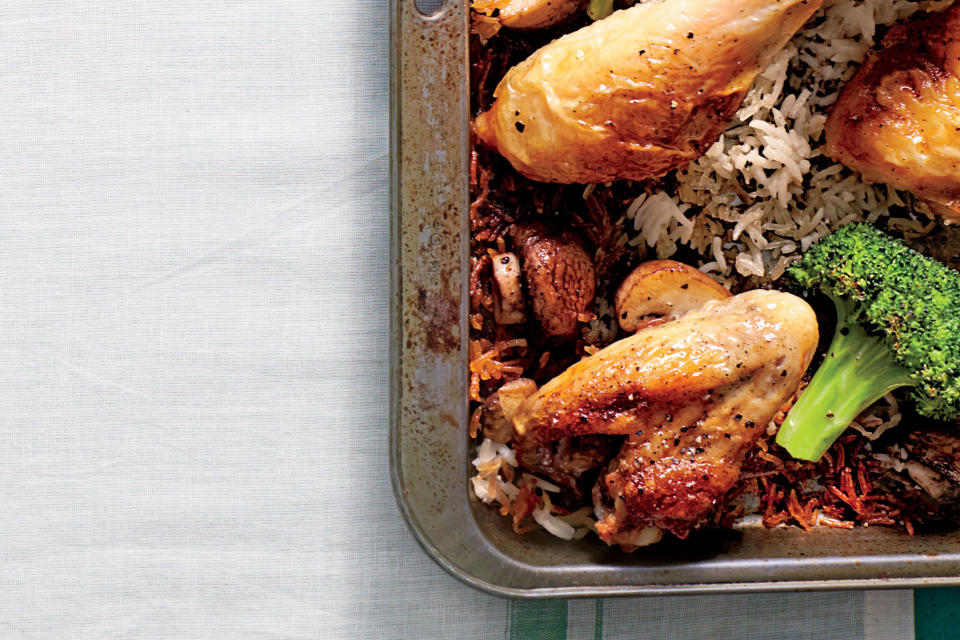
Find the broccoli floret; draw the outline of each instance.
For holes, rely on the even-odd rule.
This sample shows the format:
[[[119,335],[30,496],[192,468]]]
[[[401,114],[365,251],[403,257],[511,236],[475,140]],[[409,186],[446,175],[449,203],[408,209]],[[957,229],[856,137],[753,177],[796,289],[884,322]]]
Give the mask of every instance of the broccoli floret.
[[[788,272],[788,281],[805,290],[820,290],[834,301],[837,313],[836,331],[824,361],[786,418],[775,440],[797,459],[818,460],[861,411],[887,393],[899,387],[911,387],[919,414],[940,420],[954,420],[960,413],[960,273],[916,252],[867,224],[851,224],[819,240]]]

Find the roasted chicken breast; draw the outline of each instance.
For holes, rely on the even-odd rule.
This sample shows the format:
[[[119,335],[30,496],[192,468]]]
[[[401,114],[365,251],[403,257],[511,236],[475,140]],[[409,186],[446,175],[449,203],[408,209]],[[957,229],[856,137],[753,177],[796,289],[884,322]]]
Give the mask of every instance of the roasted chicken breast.
[[[498,150],[520,173],[534,180],[563,183],[603,182],[618,178],[641,180],[659,176],[702,155],[726,127],[759,72],[821,4],[823,0],[659,0],[636,5],[551,42],[509,71],[496,89],[494,105],[475,119],[475,133],[483,143]]]
[[[593,434],[627,435],[628,440],[601,479],[596,494],[598,511],[604,516],[597,525],[600,536],[610,544],[630,540],[634,532],[655,526],[683,538],[698,526],[739,477],[741,462],[777,411],[794,395],[817,347],[818,329],[815,314],[806,302],[788,293],[756,290],[705,305],[671,322],[644,330],[619,341],[567,369],[523,401],[512,417],[521,449],[570,436]]]
[[[500,23],[504,26],[515,29],[531,29],[542,28],[554,25],[565,20],[583,8],[585,0],[474,0],[471,5],[474,10],[499,19]]]
[[[919,14],[891,28],[879,49],[870,52],[858,73],[846,84],[826,123],[826,151],[829,156],[858,171],[870,182],[884,182],[909,191],[930,202],[935,210],[946,217],[960,221],[960,3],[941,12]]]

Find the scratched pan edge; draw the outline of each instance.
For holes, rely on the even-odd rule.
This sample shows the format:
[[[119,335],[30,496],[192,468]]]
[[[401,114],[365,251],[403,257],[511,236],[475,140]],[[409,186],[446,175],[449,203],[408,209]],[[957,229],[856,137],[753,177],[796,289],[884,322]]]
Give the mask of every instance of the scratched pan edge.
[[[939,586],[960,584],[960,536],[948,533],[911,536],[878,527],[850,531],[822,528],[817,530],[745,528],[727,533],[707,532],[686,542],[665,543],[627,555],[592,539],[569,543],[539,532],[518,537],[499,513],[478,503],[468,492],[469,462],[467,386],[468,184],[469,140],[468,59],[468,12],[465,0],[449,0],[437,14],[424,18],[410,0],[391,0],[391,388],[390,461],[392,482],[400,512],[423,549],[444,569],[467,584],[496,595],[511,597],[584,597]]]

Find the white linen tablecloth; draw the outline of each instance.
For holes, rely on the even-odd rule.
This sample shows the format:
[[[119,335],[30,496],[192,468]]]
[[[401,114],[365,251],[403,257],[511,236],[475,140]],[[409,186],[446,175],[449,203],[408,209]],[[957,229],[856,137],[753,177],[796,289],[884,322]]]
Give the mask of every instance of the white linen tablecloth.
[[[388,368],[388,8],[384,1],[278,0],[8,0],[0,4],[0,204],[0,372],[0,488],[0,638],[455,638],[520,637],[534,610],[563,619],[568,637],[594,637],[599,607],[592,600],[524,607],[474,591],[443,573],[419,550],[397,514],[389,484],[387,464]],[[602,637],[868,637],[908,638],[912,632],[909,591],[876,596],[846,593],[604,601]]]

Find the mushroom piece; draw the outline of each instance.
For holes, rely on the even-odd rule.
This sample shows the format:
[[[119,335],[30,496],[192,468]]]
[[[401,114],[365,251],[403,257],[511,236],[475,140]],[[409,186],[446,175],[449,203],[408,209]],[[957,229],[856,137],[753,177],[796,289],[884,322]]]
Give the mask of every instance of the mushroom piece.
[[[708,301],[725,299],[731,297],[731,293],[721,285],[695,268],[673,260],[653,260],[641,264],[626,277],[615,295],[615,306],[619,325],[624,331],[633,332],[642,328],[674,319],[690,311],[701,308]]]
[[[524,322],[524,302],[521,285],[521,273],[518,259],[516,255],[508,252],[493,256],[493,274],[496,284],[494,314],[496,322],[501,325],[516,324]]]
[[[911,478],[933,498],[937,500],[945,498],[955,499],[960,493],[960,436],[946,431],[927,431],[917,430],[909,433],[901,444],[913,459],[906,462],[904,467]]]
[[[476,0],[472,5],[475,10],[491,16],[496,12],[496,16],[503,26],[514,29],[532,29],[548,27],[560,23],[580,10],[584,4],[584,0]]]
[[[596,276],[592,260],[578,239],[572,232],[566,231],[558,235],[552,234],[543,224],[534,223],[516,227],[513,233],[514,244],[521,257],[523,273],[529,291],[532,313],[549,339],[570,339],[576,336],[579,323],[587,321],[595,298]]]
[[[957,487],[953,484],[943,475],[932,468],[914,460],[909,460],[904,463],[904,469],[912,480],[934,500],[955,500],[958,495]]]
[[[521,439],[515,439],[512,443],[520,467],[543,475],[553,482],[567,489],[569,495],[556,497],[571,507],[579,504],[584,494],[591,491],[591,471],[599,471],[617,451],[620,445],[619,440],[601,435],[587,435],[582,437],[564,438],[550,443],[534,444],[529,446]]]

